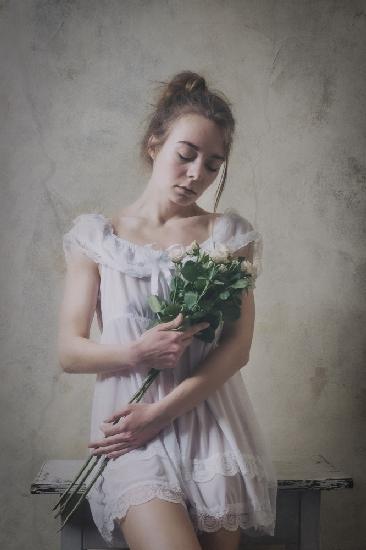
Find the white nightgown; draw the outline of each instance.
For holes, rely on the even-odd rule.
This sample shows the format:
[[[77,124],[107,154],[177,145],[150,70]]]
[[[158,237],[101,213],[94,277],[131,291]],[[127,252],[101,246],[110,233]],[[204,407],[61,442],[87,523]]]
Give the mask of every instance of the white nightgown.
[[[125,516],[131,504],[142,504],[155,497],[169,501],[180,503],[188,510],[196,533],[216,531],[222,527],[234,531],[239,525],[249,536],[274,535],[276,512],[277,478],[267,445],[254,412],[241,372],[237,372],[205,400],[173,421],[154,438],[144,445],[110,461],[87,496],[95,524],[102,536],[108,543],[117,545],[122,541],[117,521]],[[101,344],[125,343],[138,338],[147,328],[154,315],[146,301],[151,293],[167,299],[169,292],[169,285],[176,267],[167,254],[171,247],[164,250],[154,248],[152,244],[140,245],[116,236],[111,221],[101,213],[83,213],[75,218],[69,232],[64,235],[63,244],[66,261],[76,248],[99,264],[101,278],[97,309],[100,313],[102,322]],[[147,375],[150,367],[145,365],[132,369],[127,369],[116,375],[97,374],[92,405],[90,441],[99,441],[105,436],[99,427],[105,419],[128,403]],[[206,343],[194,337],[174,369],[163,369],[142,398],[141,402],[152,403],[162,399],[185,378],[194,375],[196,369],[211,349],[218,345],[223,323],[217,328],[214,342]],[[262,236],[233,207],[215,219],[209,239],[200,244],[207,251],[212,250],[215,243],[225,243],[232,252],[253,241],[255,259],[261,272]]]

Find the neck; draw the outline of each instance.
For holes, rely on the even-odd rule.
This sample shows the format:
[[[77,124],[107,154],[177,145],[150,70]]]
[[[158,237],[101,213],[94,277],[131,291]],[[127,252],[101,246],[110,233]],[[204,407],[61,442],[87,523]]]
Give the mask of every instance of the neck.
[[[158,189],[150,179],[144,191],[126,210],[126,214],[148,219],[157,225],[162,225],[172,219],[183,218],[200,214],[202,210],[196,203],[191,204],[187,206],[182,206],[168,199],[160,194]]]

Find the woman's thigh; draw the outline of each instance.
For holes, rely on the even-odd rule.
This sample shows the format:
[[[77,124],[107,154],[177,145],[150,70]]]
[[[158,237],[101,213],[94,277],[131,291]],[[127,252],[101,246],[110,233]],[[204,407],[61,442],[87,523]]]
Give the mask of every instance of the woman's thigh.
[[[203,550],[239,550],[241,534],[239,527],[236,531],[230,531],[222,528],[215,532],[208,532],[200,533],[198,536],[199,541]]]
[[[120,522],[120,527],[124,537],[131,550],[173,550],[202,550],[188,513],[182,504],[167,501],[157,498],[155,498],[145,503],[131,506],[126,515]]]

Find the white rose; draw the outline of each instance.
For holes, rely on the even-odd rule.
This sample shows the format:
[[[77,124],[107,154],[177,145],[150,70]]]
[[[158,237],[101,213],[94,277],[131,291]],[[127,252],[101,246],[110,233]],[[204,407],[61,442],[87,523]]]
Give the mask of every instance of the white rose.
[[[187,253],[191,253],[196,250],[200,248],[199,244],[195,239],[186,249]]]
[[[173,262],[178,262],[182,260],[182,259],[186,254],[186,247],[182,245],[174,245],[168,250],[168,254],[170,258]]]
[[[247,271],[249,273],[253,272],[252,271],[252,263],[246,260],[245,260],[241,262],[241,271]]]
[[[228,261],[228,257],[230,252],[227,246],[221,243],[218,243],[210,254],[211,259],[215,262],[220,263],[224,263]]]
[[[248,260],[245,260],[241,262],[241,271],[245,271],[255,277],[257,273],[257,265],[254,263],[249,262]]]

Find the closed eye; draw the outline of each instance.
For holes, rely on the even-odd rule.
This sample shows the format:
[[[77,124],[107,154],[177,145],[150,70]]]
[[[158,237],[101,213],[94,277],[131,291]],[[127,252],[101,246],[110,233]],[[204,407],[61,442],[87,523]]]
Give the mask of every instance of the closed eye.
[[[178,156],[183,160],[190,161],[188,160],[193,160],[193,158],[191,158],[185,157],[178,153]]]
[[[185,161],[190,161],[195,159],[193,158],[185,157],[179,153],[178,152],[178,156],[181,157],[179,158]],[[218,170],[219,169],[210,168],[209,166],[207,167],[209,171],[213,172],[217,172]]]

